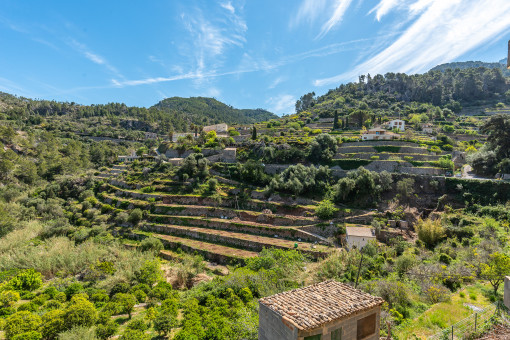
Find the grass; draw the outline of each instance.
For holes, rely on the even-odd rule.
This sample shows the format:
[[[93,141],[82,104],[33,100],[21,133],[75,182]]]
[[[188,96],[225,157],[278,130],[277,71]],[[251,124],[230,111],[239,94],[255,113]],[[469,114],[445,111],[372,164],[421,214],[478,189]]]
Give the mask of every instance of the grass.
[[[469,304],[483,309],[492,304],[486,296],[490,293],[491,287],[487,285],[476,284],[467,287],[457,293],[452,293],[450,302],[444,302],[436,304],[414,319],[394,329],[393,334],[395,339],[412,339],[416,337],[419,339],[425,339],[456,323],[474,313],[472,309],[467,306]]]

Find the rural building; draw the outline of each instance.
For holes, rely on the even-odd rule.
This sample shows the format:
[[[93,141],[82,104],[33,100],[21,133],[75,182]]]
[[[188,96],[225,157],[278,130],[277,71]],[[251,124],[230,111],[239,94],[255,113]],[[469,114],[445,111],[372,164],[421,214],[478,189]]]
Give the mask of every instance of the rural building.
[[[195,138],[192,132],[189,132],[185,133],[173,133],[172,136],[172,142],[177,142],[179,138],[188,136],[189,135]]]
[[[151,132],[145,132],[145,138],[146,140],[151,139],[157,139],[158,136],[157,133]]]
[[[216,131],[218,133],[226,133],[228,130],[228,125],[224,123],[220,123],[222,124],[211,125],[209,126],[205,126],[203,129],[204,132]]]
[[[405,131],[405,121],[399,119],[395,119],[388,122],[388,125],[390,129],[392,129],[396,128],[400,130],[401,131]]]
[[[434,133],[434,125],[429,123],[425,123],[427,124],[422,124],[421,127],[423,132],[430,134]]]
[[[400,137],[399,135],[392,132],[384,129],[382,128],[373,128],[362,132],[362,140],[388,140],[399,139]]]
[[[376,240],[376,237],[371,229],[366,227],[346,227],[346,240],[348,249],[353,249],[355,247],[359,249],[363,248],[367,243],[373,240]]]
[[[135,151],[132,151],[130,155],[126,156],[118,156],[118,161],[121,162],[133,162],[135,160],[140,158],[136,153]]]
[[[380,307],[385,301],[381,298],[370,295],[345,284],[331,280],[259,299],[259,340],[379,340],[380,316]]]

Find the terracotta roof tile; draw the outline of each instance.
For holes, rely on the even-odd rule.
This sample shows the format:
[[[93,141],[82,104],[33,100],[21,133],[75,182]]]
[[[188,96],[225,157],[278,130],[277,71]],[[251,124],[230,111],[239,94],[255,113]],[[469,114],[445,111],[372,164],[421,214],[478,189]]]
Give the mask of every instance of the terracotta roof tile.
[[[259,302],[282,316],[283,319],[295,324],[298,329],[302,330],[313,329],[327,323],[347,316],[351,314],[373,308],[380,305],[385,301],[381,298],[363,292],[348,285],[331,280],[324,282],[262,298]]]

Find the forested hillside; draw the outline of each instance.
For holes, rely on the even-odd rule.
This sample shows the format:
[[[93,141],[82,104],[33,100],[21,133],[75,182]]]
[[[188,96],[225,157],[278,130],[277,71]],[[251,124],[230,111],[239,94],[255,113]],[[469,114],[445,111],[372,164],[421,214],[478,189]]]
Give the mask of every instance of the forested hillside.
[[[424,74],[409,75],[402,73],[387,73],[383,75],[363,75],[359,77],[359,81],[341,85],[335,89],[331,89],[324,95],[315,98],[315,93],[304,94],[296,103],[296,111],[299,112],[308,110],[324,117],[332,117],[336,109],[342,116],[361,111],[366,114],[381,114],[398,113],[406,105],[413,102],[420,104],[430,104],[458,111],[464,106],[491,104],[506,100],[510,98],[509,87],[500,69],[480,67],[465,69],[445,69],[444,72],[438,71],[430,71]]]
[[[204,124],[210,122],[215,124],[224,122],[229,123],[236,123],[245,124],[266,121],[277,117],[274,114],[262,109],[247,109],[239,110],[225,104],[213,98],[201,97],[182,98],[180,97],[173,97],[165,99],[152,107],[160,109],[166,112],[178,111],[183,113],[196,124]]]
[[[172,98],[161,102],[151,108],[135,107],[130,107],[122,103],[114,103],[94,105],[82,105],[72,102],[60,102],[44,100],[36,100],[0,93],[0,120],[5,119],[28,125],[40,125],[48,129],[79,133],[98,136],[119,137],[131,139],[140,138],[139,131],[150,131],[165,135],[171,131],[186,132],[190,129],[191,124],[198,125],[204,125],[220,123],[234,124],[245,123],[252,123],[277,117],[273,114],[260,109],[254,110],[237,110],[214,99],[206,98]]]
[[[506,59],[504,59],[499,62],[487,62],[477,61],[455,62],[447,63],[438,65],[432,68],[430,71],[444,71],[447,69],[463,69],[483,67],[491,69],[500,69],[505,76],[510,76],[510,70],[506,69]]]

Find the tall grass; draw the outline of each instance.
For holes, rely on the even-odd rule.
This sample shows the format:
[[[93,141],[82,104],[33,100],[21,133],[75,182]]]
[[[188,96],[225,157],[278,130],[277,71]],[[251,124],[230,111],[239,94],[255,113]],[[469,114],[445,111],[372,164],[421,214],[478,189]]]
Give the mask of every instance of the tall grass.
[[[38,221],[30,221],[25,224],[19,229],[17,229],[9,233],[0,239],[0,257],[3,257],[3,253],[25,246],[29,241],[38,236],[43,229],[42,224]]]

